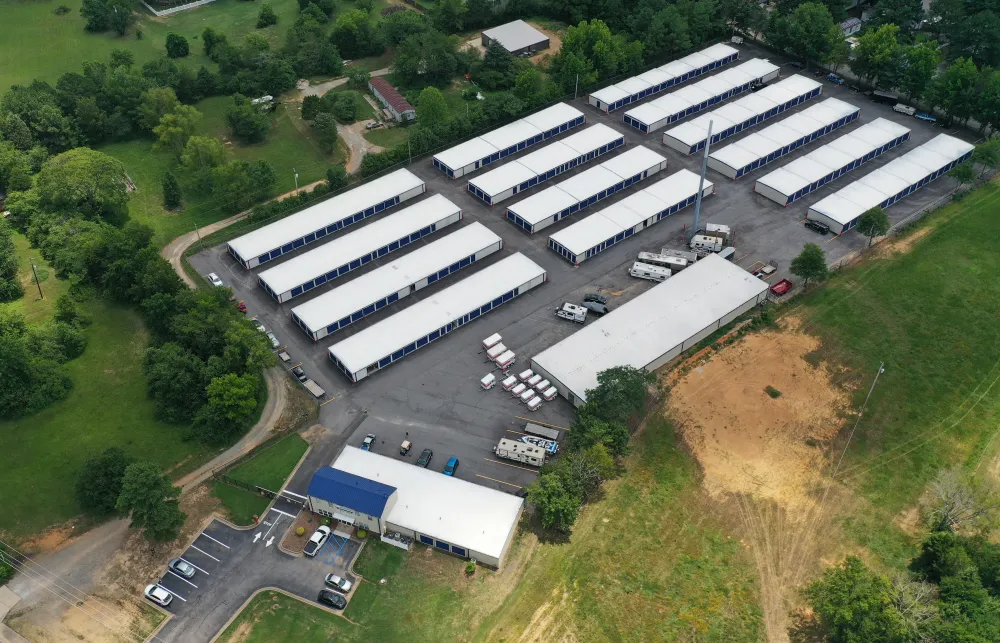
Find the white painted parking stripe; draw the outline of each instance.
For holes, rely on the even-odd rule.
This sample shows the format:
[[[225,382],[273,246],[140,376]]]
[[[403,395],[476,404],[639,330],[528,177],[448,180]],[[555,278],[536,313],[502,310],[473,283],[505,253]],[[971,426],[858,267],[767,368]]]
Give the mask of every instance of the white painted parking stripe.
[[[276,509],[272,507],[270,510],[275,512],[291,518],[295,518],[296,516]]]
[[[262,540],[268,539],[267,538],[273,528],[280,522],[281,518],[280,517],[272,523],[267,531],[262,538]]]
[[[202,531],[201,535],[206,537],[229,550],[231,548],[230,547],[224,543],[212,537],[206,533]]]
[[[182,557],[180,559],[187,563],[193,567],[197,570],[203,573],[207,576],[211,576],[208,572],[187,560]]]
[[[179,579],[195,588],[199,587],[182,576],[168,569],[167,571],[171,574]]]
[[[178,594],[175,593],[159,584],[157,584],[157,587],[161,588],[161,589],[185,602],[187,602],[187,600]]]
[[[192,544],[190,548],[194,549],[211,558],[217,562],[221,562],[220,559],[216,558],[210,554],[209,554],[203,550]]]

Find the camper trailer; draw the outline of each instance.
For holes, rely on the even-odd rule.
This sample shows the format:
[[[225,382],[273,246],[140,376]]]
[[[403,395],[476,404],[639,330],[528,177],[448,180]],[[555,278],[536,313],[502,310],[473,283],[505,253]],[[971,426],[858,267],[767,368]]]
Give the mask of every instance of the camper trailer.
[[[546,451],[539,447],[517,441],[502,438],[494,449],[494,453],[499,457],[535,466],[540,467],[545,463],[546,457]]]
[[[671,272],[669,269],[639,262],[634,262],[629,271],[630,276],[638,278],[662,282],[671,276]]]

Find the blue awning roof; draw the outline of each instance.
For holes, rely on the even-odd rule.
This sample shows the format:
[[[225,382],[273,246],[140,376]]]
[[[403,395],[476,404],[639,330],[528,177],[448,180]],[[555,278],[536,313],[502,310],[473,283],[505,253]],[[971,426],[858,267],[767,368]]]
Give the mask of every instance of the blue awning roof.
[[[327,466],[317,471],[310,482],[308,495],[373,516],[382,516],[389,497],[397,490],[391,486]]]

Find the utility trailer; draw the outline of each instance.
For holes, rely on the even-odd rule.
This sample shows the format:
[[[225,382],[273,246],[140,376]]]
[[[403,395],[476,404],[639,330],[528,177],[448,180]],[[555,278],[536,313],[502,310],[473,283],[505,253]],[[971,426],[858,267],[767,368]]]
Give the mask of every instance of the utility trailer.
[[[533,435],[554,441],[558,439],[559,435],[559,431],[555,429],[542,426],[530,422],[525,424],[524,432],[530,435]]]
[[[494,449],[494,453],[498,457],[539,467],[545,464],[546,458],[546,451],[540,447],[504,438],[500,440]]]
[[[312,394],[317,398],[321,398],[325,395],[325,391],[311,379],[307,379],[302,382],[304,387]]]

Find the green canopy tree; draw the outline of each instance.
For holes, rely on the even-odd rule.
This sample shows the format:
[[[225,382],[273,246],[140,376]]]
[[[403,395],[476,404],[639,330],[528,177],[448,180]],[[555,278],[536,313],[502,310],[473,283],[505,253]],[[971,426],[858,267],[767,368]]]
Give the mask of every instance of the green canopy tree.
[[[996,138],[990,138],[975,147],[972,158],[973,162],[981,164],[983,169],[979,176],[981,178],[989,170],[995,170],[1000,167],[1000,139]]]
[[[166,40],[166,50],[168,58],[175,58],[186,57],[189,53],[189,45],[187,39],[180,35],[173,33],[168,33]]]
[[[869,238],[868,246],[870,247],[873,241],[874,237],[886,235],[890,227],[890,222],[888,217],[884,210],[880,207],[876,206],[864,212],[859,219],[857,226],[858,231]]]
[[[195,420],[194,429],[202,441],[211,444],[224,444],[237,436],[241,430],[247,428],[257,406],[257,394],[259,386],[258,377],[254,372],[241,375],[228,373],[219,377],[213,378],[207,387],[207,403],[199,411]]]
[[[127,218],[127,205],[129,198],[125,177],[125,169],[121,162],[106,154],[87,148],[76,148],[53,157],[44,164],[36,179],[35,190],[37,194],[39,207],[44,211],[71,213],[90,219],[100,219],[121,226]]]
[[[885,643],[905,643],[906,629],[902,617],[895,605],[896,595],[891,581],[884,576],[869,570],[861,560],[854,556],[849,556],[842,565],[827,570],[820,579],[806,589],[805,594],[829,639],[833,643],[861,643],[871,641],[879,641]]]
[[[976,178],[976,174],[973,166],[971,162],[966,162],[958,165],[948,172],[948,176],[957,180],[958,180],[961,185],[971,184]]]
[[[338,138],[337,129],[337,120],[332,114],[325,112],[321,112],[316,115],[312,125],[315,135],[317,141],[325,152],[332,153],[336,148]]]
[[[902,53],[902,69],[898,79],[899,87],[912,101],[923,97],[932,83],[933,79],[941,60],[940,48],[936,40],[922,40],[912,45],[904,47]]]
[[[116,503],[116,508],[119,513],[130,516],[131,520],[130,526],[135,529],[142,529],[147,539],[157,542],[167,542],[176,538],[187,515],[180,510],[176,499],[180,494],[180,489],[172,485],[153,463],[145,462],[136,462],[126,468],[123,476],[121,492]]]
[[[169,169],[164,175],[162,181],[163,198],[164,208],[170,210],[175,210],[181,206],[182,198],[182,194],[180,185],[176,177]]]
[[[141,94],[138,112],[138,121],[141,127],[151,132],[160,122],[165,115],[174,112],[180,103],[173,89],[169,87],[156,87],[145,91]]]
[[[941,109],[949,119],[957,119],[963,122],[970,118],[978,102],[978,95],[981,77],[980,72],[971,58],[959,58],[942,73],[937,76],[928,98],[933,104]]]
[[[539,476],[527,489],[527,499],[535,508],[543,527],[565,533],[569,533],[578,515],[582,501],[579,497],[575,496],[566,489],[561,476],[555,473],[547,473]]]
[[[416,110],[418,123],[425,127],[429,128],[446,123],[449,119],[449,110],[446,102],[440,91],[434,87],[426,87],[420,93],[417,102]]]
[[[585,392],[588,405],[598,417],[606,421],[624,422],[643,409],[648,393],[648,388],[656,383],[655,374],[640,368],[629,366],[617,366],[602,371],[597,375],[598,386]]]
[[[104,518],[114,514],[123,483],[125,470],[136,460],[117,447],[111,447],[99,454],[88,458],[84,463],[76,478],[76,496],[81,509],[89,515],[99,518]]]
[[[885,24],[876,29],[864,32],[858,39],[858,44],[853,53],[853,58],[850,63],[851,70],[860,77],[878,88],[887,89],[894,87],[899,76],[902,57],[902,49],[898,42],[899,27],[894,24]]]
[[[261,5],[261,7],[256,25],[257,29],[262,29],[274,25],[278,23],[278,17],[270,4],[266,3]]]
[[[0,221],[0,302],[7,302],[19,299],[25,293],[18,277],[19,269],[18,263],[17,250],[12,238],[9,224],[5,221]]]
[[[828,8],[822,4],[810,2],[797,6],[791,14],[772,13],[772,18],[767,38],[777,47],[789,50],[802,61],[823,64],[828,60],[833,50],[835,42],[843,37],[839,29],[835,24]]]
[[[799,255],[792,260],[790,267],[790,272],[795,275],[804,279],[804,288],[807,287],[810,279],[814,279],[819,280],[825,278],[828,274],[828,268],[823,250],[817,244],[807,243]]]
[[[180,161],[187,144],[193,133],[198,122],[203,115],[195,108],[188,105],[179,105],[170,113],[164,115],[153,129],[153,133],[156,138],[154,149],[170,152]]]

